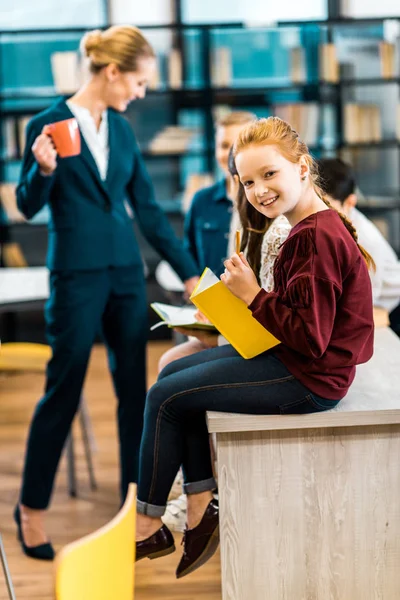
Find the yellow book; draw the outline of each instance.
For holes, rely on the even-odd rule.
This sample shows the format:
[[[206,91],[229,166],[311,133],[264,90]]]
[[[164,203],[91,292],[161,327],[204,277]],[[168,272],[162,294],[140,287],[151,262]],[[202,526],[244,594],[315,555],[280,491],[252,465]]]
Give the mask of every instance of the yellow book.
[[[222,281],[220,281],[210,269],[206,268],[190,298],[195,305],[239,353],[244,359],[250,359],[281,343],[254,318],[244,302],[232,294]]]

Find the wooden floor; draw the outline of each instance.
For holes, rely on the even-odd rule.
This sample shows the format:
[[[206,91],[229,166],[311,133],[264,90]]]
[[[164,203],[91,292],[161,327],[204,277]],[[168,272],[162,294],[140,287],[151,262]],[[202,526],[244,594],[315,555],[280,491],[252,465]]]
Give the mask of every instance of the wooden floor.
[[[67,543],[96,529],[111,519],[118,510],[118,483],[115,402],[103,347],[96,347],[93,352],[86,385],[86,394],[98,448],[95,459],[99,490],[90,493],[80,443],[77,444],[79,485],[79,499],[70,499],[67,494],[64,459],[61,465],[51,509],[48,518],[48,529],[56,550]],[[0,375],[0,531],[3,537],[16,594],[17,600],[53,600],[53,564],[29,559],[23,555],[16,540],[12,513],[18,494],[27,428],[35,402],[40,397],[43,386],[43,376],[36,374],[20,374],[16,375]],[[145,560],[136,565],[136,587],[135,600],[221,600],[219,554],[196,572],[179,581],[175,577],[175,569],[181,555],[180,534],[176,538],[177,552],[165,558],[153,561]],[[154,380],[158,357],[169,345],[164,342],[158,343],[152,342],[149,348],[149,384]],[[0,600],[8,598],[2,571],[0,567]],[[77,430],[76,439],[80,436]]]

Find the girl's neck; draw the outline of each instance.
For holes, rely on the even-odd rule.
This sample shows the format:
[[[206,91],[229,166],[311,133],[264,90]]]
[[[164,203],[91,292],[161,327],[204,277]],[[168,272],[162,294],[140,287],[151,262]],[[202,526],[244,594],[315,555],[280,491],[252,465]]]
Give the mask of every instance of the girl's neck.
[[[293,227],[301,221],[311,215],[325,210],[329,210],[329,208],[317,194],[314,189],[310,186],[304,193],[294,208],[289,212],[285,214],[291,226]]]
[[[70,102],[76,105],[86,108],[92,116],[95,122],[97,128],[99,128],[102,118],[102,114],[107,107],[107,105],[103,97],[102,83],[93,77],[70,98]]]

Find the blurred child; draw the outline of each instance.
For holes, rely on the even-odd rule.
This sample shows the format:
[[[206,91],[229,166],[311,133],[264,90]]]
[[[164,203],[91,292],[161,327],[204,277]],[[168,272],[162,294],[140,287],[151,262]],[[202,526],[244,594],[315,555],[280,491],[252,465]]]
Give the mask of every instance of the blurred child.
[[[400,262],[395,252],[374,223],[370,220],[356,208],[357,203],[356,184],[352,168],[342,160],[337,158],[321,159],[318,163],[321,184],[332,206],[346,215],[351,221],[357,231],[359,242],[373,257],[376,267],[376,272],[370,271],[374,306],[380,307],[388,311],[390,323],[393,330],[400,336]]]
[[[218,276],[224,271],[223,262],[226,258],[230,226],[233,210],[233,203],[228,190],[229,181],[228,160],[230,150],[242,128],[255,119],[255,115],[249,112],[241,111],[234,111],[219,119],[216,124],[215,151],[215,157],[219,167],[223,174],[223,178],[213,185],[197,192],[194,196],[185,220],[184,235],[184,243],[202,272],[207,266]]]

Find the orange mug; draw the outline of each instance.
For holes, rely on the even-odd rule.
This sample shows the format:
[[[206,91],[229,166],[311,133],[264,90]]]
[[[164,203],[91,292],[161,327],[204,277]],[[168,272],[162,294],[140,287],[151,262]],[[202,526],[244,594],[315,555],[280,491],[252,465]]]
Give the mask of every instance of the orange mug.
[[[43,133],[50,136],[52,139],[58,155],[62,158],[79,155],[81,151],[81,142],[80,133],[77,121],[74,117],[69,119],[49,124],[44,127]]]

